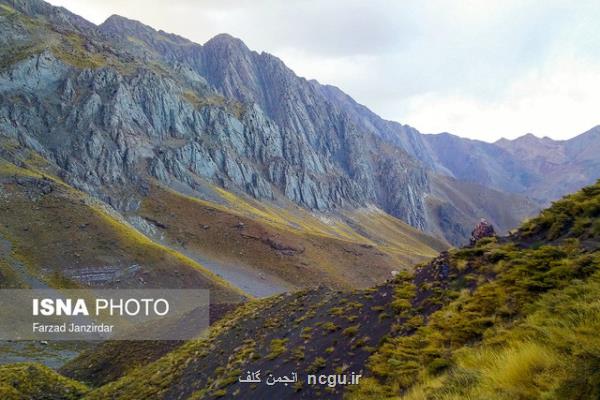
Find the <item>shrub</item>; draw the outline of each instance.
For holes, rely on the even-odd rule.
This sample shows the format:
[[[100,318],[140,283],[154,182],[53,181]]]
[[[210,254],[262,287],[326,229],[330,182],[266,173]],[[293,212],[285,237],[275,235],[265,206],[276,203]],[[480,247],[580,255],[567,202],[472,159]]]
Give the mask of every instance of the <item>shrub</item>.
[[[297,360],[300,361],[304,359],[304,355],[305,347],[303,346],[299,346],[292,350],[292,357]]]
[[[360,324],[356,324],[358,325],[355,325],[348,327],[342,331],[342,334],[346,336],[355,336],[358,331],[360,327]]]
[[[325,359],[321,357],[317,357],[307,368],[307,372],[312,373],[313,373],[325,367],[326,365],[326,361]]]
[[[270,346],[269,353],[266,357],[267,359],[272,360],[276,358],[286,351],[286,345],[288,341],[288,339],[272,339],[270,343]]]
[[[324,322],[321,326],[322,329],[327,332],[333,332],[340,328],[332,322],[330,321]]]

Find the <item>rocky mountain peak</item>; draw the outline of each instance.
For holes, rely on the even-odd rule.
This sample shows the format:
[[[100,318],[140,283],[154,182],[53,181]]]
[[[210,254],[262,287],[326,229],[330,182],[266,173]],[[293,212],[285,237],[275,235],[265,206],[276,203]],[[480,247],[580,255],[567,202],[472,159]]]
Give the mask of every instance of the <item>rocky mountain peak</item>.
[[[106,19],[99,27],[101,29],[105,31],[113,31],[121,33],[128,31],[134,32],[145,31],[154,31],[154,29],[138,21],[134,20],[115,14],[113,14]]]
[[[224,47],[232,49],[240,50],[245,51],[250,51],[246,45],[242,40],[231,35],[227,33],[221,33],[216,35],[207,41],[204,46],[209,48],[216,47]]]
[[[98,28],[99,31],[105,34],[117,36],[124,39],[136,38],[148,44],[155,45],[160,44],[164,48],[163,42],[169,43],[173,45],[181,45],[190,44],[190,41],[180,36],[160,30],[158,31],[153,28],[138,21],[127,18],[119,15],[113,14],[104,21]]]

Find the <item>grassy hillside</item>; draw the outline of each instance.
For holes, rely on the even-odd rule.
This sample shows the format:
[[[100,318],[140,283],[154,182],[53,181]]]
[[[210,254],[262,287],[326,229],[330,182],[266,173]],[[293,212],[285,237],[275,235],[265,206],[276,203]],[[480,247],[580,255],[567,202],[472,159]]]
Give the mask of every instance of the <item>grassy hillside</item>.
[[[292,204],[278,206],[260,203],[206,183],[209,201],[189,196],[152,182],[142,193],[127,193],[140,199],[139,210],[123,216],[101,202],[65,184],[58,176],[56,168],[37,153],[22,147],[15,141],[3,139],[0,145],[0,177],[2,184],[2,225],[0,229],[0,261],[1,285],[11,287],[20,286],[18,270],[58,286],[86,285],[80,278],[85,270],[88,275],[110,273],[114,279],[100,284],[111,287],[183,287],[203,285],[202,280],[218,282],[213,293],[215,299],[231,300],[223,290],[240,291],[224,281],[229,277],[218,276],[221,271],[231,269],[241,273],[240,282],[248,277],[274,284],[288,290],[322,284],[337,288],[368,287],[388,279],[392,272],[429,259],[446,247],[445,243],[424,234],[377,209],[354,210],[338,217],[313,214]],[[137,225],[132,227],[125,218]],[[179,268],[181,264],[192,268]]]
[[[209,288],[216,303],[241,301],[243,294],[193,260],[173,250],[152,241],[127,224],[121,217],[104,204],[69,186],[53,175],[52,166],[34,153],[20,149],[17,145],[4,142],[3,146],[4,158],[0,158],[0,253],[0,287],[85,287],[89,285],[114,288]],[[96,280],[100,275],[106,278]]]
[[[409,399],[590,399],[599,397],[600,380],[597,330],[600,319],[600,232],[597,228],[600,215],[600,182],[558,202],[508,238],[485,238],[473,246],[443,253],[432,262],[419,266],[413,273],[402,272],[394,280],[371,289],[351,292],[332,292],[324,289],[307,291],[247,303],[213,326],[207,339],[189,342],[156,361],[90,392],[85,398],[129,398],[141,394],[149,398],[264,398],[275,394],[279,398],[325,398],[380,399],[384,398]],[[362,372],[366,376],[358,386],[332,388],[302,384],[294,387],[243,386],[236,379],[243,371],[259,369],[284,374],[294,370],[304,374],[314,371],[321,373]]]
[[[448,251],[410,271],[400,271],[394,279],[369,289],[340,292],[323,287],[246,302],[213,324],[207,337],[184,343],[108,343],[87,351],[60,369],[63,374],[92,386],[89,392],[66,389],[77,398],[103,399],[153,398],[276,398],[425,399],[579,399],[598,398],[600,385],[600,358],[597,334],[600,318],[600,182],[557,202],[508,237],[482,239],[473,246]],[[72,267],[113,261],[111,254],[132,263],[145,259],[143,281],[152,286],[156,279],[195,279],[197,283],[220,285],[224,293],[234,293],[212,275],[193,260],[140,234],[109,210],[61,182],[41,160],[21,156],[19,166],[4,160],[0,166],[2,193],[3,280],[27,286],[27,276],[49,285],[79,285],[75,280],[49,273],[47,267],[66,259]],[[308,215],[304,218],[293,213],[250,202],[226,192],[219,192],[221,200],[211,203],[192,199],[157,186],[150,189],[139,214],[155,226],[165,240],[176,242],[188,252],[224,249],[214,256],[235,258],[233,242],[255,268],[265,254],[273,254],[271,261],[287,273],[295,267],[284,260],[312,260],[321,254],[312,249],[322,245],[332,255],[338,245],[357,260],[371,257],[369,251],[380,251],[382,260],[393,257],[393,243],[384,239],[388,231],[402,232],[392,219],[377,237],[367,219],[362,232],[347,222],[332,222]],[[241,384],[237,378],[243,371],[260,369],[285,374],[298,370],[302,379],[292,387]],[[358,386],[306,385],[307,373],[338,374],[354,372],[365,375]],[[44,369],[39,367],[39,385],[54,384],[56,391],[79,383],[60,378]],[[24,390],[16,380],[3,381],[2,390],[9,396]],[[48,231],[70,238],[73,254],[63,249]],[[325,267],[321,272],[329,284],[338,284]],[[5,374],[24,370],[22,364],[5,367]],[[140,279],[124,280],[119,284],[137,286]],[[336,261],[341,271],[349,258]],[[202,236],[205,230],[213,230],[213,235]]]
[[[264,205],[211,186],[218,200],[210,202],[190,197],[157,185],[150,189],[136,215],[141,216],[166,243],[191,255],[195,255],[227,265],[235,265],[275,277],[287,284],[290,289],[322,284],[340,288],[368,287],[388,279],[392,270],[403,269],[432,257],[440,250],[446,248],[444,243],[428,236],[377,210],[360,210],[347,213],[345,219],[338,217],[319,217],[291,204],[286,208]]]
[[[50,399],[73,400],[79,399],[89,390],[86,386],[78,382],[71,380],[60,375],[48,368],[38,364],[28,363],[23,363],[14,365],[0,366],[0,397],[4,400],[41,399]]]
[[[599,316],[600,242],[600,184],[596,184],[553,204],[538,217],[529,221],[511,238],[499,240],[483,240],[473,247],[452,251],[423,268],[439,264],[447,271],[448,287],[439,294],[439,309],[430,315],[425,322],[385,342],[367,363],[372,375],[350,398],[460,399],[465,398],[482,399],[597,398],[599,385],[597,339],[594,333],[598,327]],[[417,288],[427,286],[430,282],[414,282]],[[411,308],[410,313],[419,312]]]

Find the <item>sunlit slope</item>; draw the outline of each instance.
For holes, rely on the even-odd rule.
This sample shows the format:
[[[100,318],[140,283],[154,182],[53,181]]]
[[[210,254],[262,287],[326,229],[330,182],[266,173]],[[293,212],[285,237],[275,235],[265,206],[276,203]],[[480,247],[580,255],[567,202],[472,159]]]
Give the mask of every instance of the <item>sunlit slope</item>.
[[[20,167],[0,158],[0,237],[2,241],[2,287],[24,286],[83,287],[90,285],[115,288],[210,288],[213,301],[220,302],[239,301],[242,297],[239,291],[205,269],[198,263],[173,250],[154,242],[134,229],[102,203],[70,187],[52,175],[40,172],[31,165],[25,164]]]
[[[511,238],[499,240],[483,240],[474,247],[452,251],[423,268],[435,268],[436,274],[429,279],[412,281],[417,292],[427,290],[432,283],[441,280],[446,282],[444,290],[432,292],[436,307],[425,322],[421,321],[383,344],[367,363],[371,376],[351,398],[462,399],[596,399],[600,393],[600,358],[597,334],[600,316],[600,182],[555,203],[537,217],[527,222]],[[405,310],[405,318],[414,318],[415,309]]]
[[[19,283],[27,274],[55,286],[96,284],[113,287],[184,287],[198,284],[197,279],[207,279],[223,285],[252,290],[254,285],[272,287],[275,292],[322,284],[338,288],[368,287],[390,278],[392,272],[404,269],[435,256],[446,244],[419,231],[373,207],[344,211],[334,214],[312,213],[291,203],[258,202],[241,194],[235,194],[205,182],[203,192],[190,192],[178,187],[166,187],[151,179],[136,189],[114,194],[140,200],[138,208],[122,214],[98,200],[67,185],[58,176],[62,173],[52,163],[13,140],[3,140],[0,147],[2,152],[3,212],[1,269],[5,286],[32,285],[33,281]],[[172,268],[173,264],[192,265],[192,269]],[[198,276],[188,280],[189,274]]]
[[[140,210],[135,214],[152,226],[153,234],[172,246],[183,249],[191,256],[195,254],[228,265],[243,267],[283,280],[292,287],[301,287],[325,284],[337,287],[366,287],[383,281],[391,277],[391,271],[404,269],[432,257],[446,245],[442,242],[430,237],[376,209],[364,209],[347,212],[343,217],[313,214],[294,205],[278,206],[257,202],[214,187],[210,187],[217,199],[210,202],[187,196],[155,184],[143,199]]]
[[[0,397],[4,400],[41,399],[50,399],[73,400],[79,399],[89,390],[86,386],[80,383],[61,376],[51,369],[32,363],[23,363],[14,365],[0,366]]]

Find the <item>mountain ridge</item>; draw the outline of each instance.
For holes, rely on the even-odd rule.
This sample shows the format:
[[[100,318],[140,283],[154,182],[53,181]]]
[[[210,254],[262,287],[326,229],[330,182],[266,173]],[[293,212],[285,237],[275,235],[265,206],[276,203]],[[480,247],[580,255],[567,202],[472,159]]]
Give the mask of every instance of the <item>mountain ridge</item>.
[[[600,299],[600,181],[562,198],[529,220],[540,204],[599,175],[598,127],[571,141],[556,143],[530,137],[498,145],[462,139],[450,134],[425,136],[412,127],[384,120],[337,88],[301,78],[272,54],[252,52],[239,40],[223,34],[201,45],[116,15],[100,27],[40,0],[0,0],[0,288],[52,287],[59,288],[202,288],[211,290],[210,326],[204,336],[185,342],[112,341],[77,348],[49,343],[0,342],[0,364],[21,359],[52,363],[53,370],[36,363],[0,365],[0,397],[43,399],[50,397],[74,399],[142,398],[159,399],[280,398],[421,399],[598,398],[600,391],[599,355]],[[278,375],[300,372],[293,385],[246,385],[240,377],[257,370]],[[363,374],[360,385],[310,385],[305,374],[342,375]],[[502,234],[477,239],[459,248],[482,216]]]
[[[509,230],[544,204],[593,180],[600,170],[600,166],[582,152],[571,152],[574,158],[586,158],[582,162],[570,161],[558,165],[546,159],[525,163],[512,145],[491,144],[463,139],[450,134],[424,135],[414,128],[381,118],[336,87],[299,77],[278,58],[266,52],[259,53],[248,48],[243,41],[228,34],[220,34],[201,45],[177,35],[156,30],[140,22],[114,15],[99,25],[91,27],[66,11],[25,5],[44,3],[36,0],[12,2],[23,10],[40,10],[42,20],[50,15],[50,21],[67,20],[66,29],[75,29],[92,52],[84,48],[80,57],[97,66],[85,73],[92,79],[109,83],[105,78],[95,78],[89,74],[108,74],[112,81],[100,97],[103,105],[111,104],[113,117],[123,128],[112,126],[94,124],[90,129],[101,132],[116,131],[108,136],[96,134],[95,141],[109,141],[102,147],[111,147],[117,129],[128,133],[119,140],[131,158],[128,165],[114,159],[105,162],[111,170],[127,172],[134,181],[141,179],[139,162],[146,163],[150,175],[171,185],[182,183],[201,193],[198,177],[264,201],[288,200],[319,212],[334,212],[338,209],[373,205],[419,229],[457,244],[466,241],[470,229],[480,217],[488,218],[502,231]],[[441,186],[442,175],[473,185],[469,192],[495,190],[506,199],[479,206],[462,202],[461,208],[452,203],[451,179]],[[507,199],[516,196],[530,198],[528,210],[516,213],[511,220],[495,221],[493,215],[501,214]],[[158,128],[159,135],[144,145],[145,154],[136,154],[127,143],[144,141],[141,132],[152,132]],[[84,176],[73,176],[75,184],[99,194],[106,190]],[[133,119],[114,107],[137,107],[140,101],[146,102]],[[158,142],[174,135],[183,145],[157,148]],[[439,220],[439,214],[465,216],[451,226]],[[117,209],[126,206],[109,194],[102,193]],[[563,174],[544,174],[546,166],[564,169]],[[202,134],[216,130],[222,131],[215,139]],[[159,95],[169,102],[161,104],[156,97],[159,89],[166,92]],[[108,62],[115,64],[116,71],[102,69]],[[97,106],[86,118],[95,118],[93,113],[104,112]],[[146,86],[156,86],[151,90],[137,88],[143,80]],[[23,141],[40,142],[29,133]],[[3,130],[18,136],[14,125]],[[79,175],[84,171],[71,170],[68,174]],[[65,70],[62,75],[71,75],[77,71]],[[120,101],[111,92],[128,98]],[[84,164],[96,163],[92,160],[80,160]]]
[[[218,37],[202,46],[121,17],[111,17],[104,24],[90,29],[86,24],[73,24],[67,14],[67,25],[54,27],[55,19],[42,16],[29,17],[17,11],[6,15],[3,29],[15,40],[14,46],[25,47],[30,54],[7,66],[2,80],[6,96],[24,100],[4,106],[4,124],[0,124],[3,133],[31,145],[58,164],[70,183],[107,201],[117,209],[126,211],[140,202],[140,186],[146,174],[174,187],[184,185],[201,197],[205,180],[264,201],[284,203],[288,200],[318,212],[334,212],[339,209],[373,205],[421,230],[439,235],[456,243],[465,239],[471,226],[482,216],[491,219],[502,231],[510,228],[537,207],[533,202],[524,214],[514,214],[512,221],[494,221],[493,217],[504,204],[500,201],[480,207],[471,205],[458,209],[448,200],[447,185],[438,186],[434,171],[409,153],[427,154],[417,132],[411,128],[384,122],[373,114],[362,116],[327,99],[340,95],[298,77],[275,56],[251,51],[239,40],[227,35]],[[434,204],[453,214],[466,216],[458,221],[459,231],[437,220],[439,211],[427,208]],[[38,118],[26,113],[24,105],[30,101],[40,104],[57,104],[54,108],[37,107]],[[24,83],[25,77],[33,74],[38,83],[34,92]],[[30,37],[13,34],[16,22],[24,26]],[[394,135],[396,129],[406,129],[407,135]],[[43,8],[51,17],[60,12]],[[45,56],[36,59],[39,46]],[[60,98],[49,89],[57,86]],[[34,45],[31,36],[43,38]],[[50,128],[43,121],[57,121]],[[72,135],[77,131],[90,132],[85,135]],[[480,215],[472,214],[473,209],[481,209]],[[425,200],[434,194],[437,201]],[[380,131],[374,123],[386,129]]]

